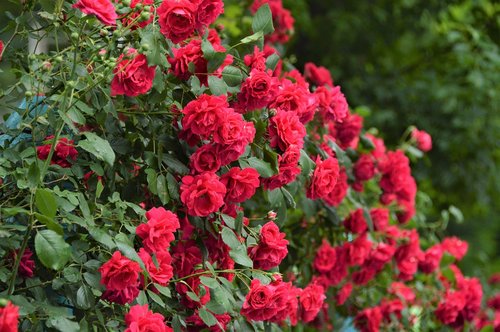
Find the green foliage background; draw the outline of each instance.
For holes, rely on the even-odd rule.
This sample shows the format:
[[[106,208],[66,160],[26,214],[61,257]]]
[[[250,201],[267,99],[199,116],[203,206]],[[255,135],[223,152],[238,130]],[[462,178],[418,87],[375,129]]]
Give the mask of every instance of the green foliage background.
[[[335,83],[341,85],[351,107],[366,106],[367,126],[375,126],[380,129],[389,145],[396,142],[411,123],[433,135],[434,147],[429,156],[413,169],[422,189],[430,195],[434,203],[427,213],[431,220],[440,218],[441,211],[451,204],[461,209],[464,215],[464,223],[449,222],[447,233],[460,236],[470,242],[469,254],[461,265],[467,273],[485,276],[500,269],[500,84],[500,2],[484,0],[441,1],[437,0],[386,0],[360,1],[290,0],[285,2],[296,18],[296,36],[288,53],[296,54],[300,62],[295,64],[301,69],[308,60],[326,66],[332,71]]]

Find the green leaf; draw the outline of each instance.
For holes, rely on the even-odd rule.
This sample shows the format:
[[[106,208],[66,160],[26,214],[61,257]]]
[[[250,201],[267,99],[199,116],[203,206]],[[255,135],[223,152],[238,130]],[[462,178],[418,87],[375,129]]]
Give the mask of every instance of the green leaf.
[[[179,185],[177,181],[173,175],[171,173],[167,173],[166,179],[167,181],[167,186],[169,195],[172,200],[179,200]]]
[[[277,53],[273,53],[275,54],[271,54],[266,60],[266,68],[270,69],[274,71],[278,63],[281,58],[280,57]]]
[[[35,160],[30,166],[28,172],[28,177],[27,177],[30,188],[35,188],[38,184],[40,180],[40,173],[38,165],[38,164]]]
[[[241,246],[242,245],[232,230],[227,227],[224,226],[221,233],[222,238],[224,243],[230,247],[231,249],[235,249]]]
[[[218,321],[217,320],[213,314],[208,311],[204,308],[200,308],[198,314],[199,312],[199,316],[205,324],[209,327],[216,325]]]
[[[168,192],[166,180],[165,176],[162,174],[157,177],[157,184],[156,182],[157,188],[157,192],[160,199],[160,200],[164,205],[168,203],[170,199]]]
[[[35,196],[35,205],[40,212],[47,217],[52,219],[56,216],[57,210],[57,206],[56,199],[52,191],[45,189],[37,189]]]
[[[162,157],[162,161],[170,168],[178,174],[183,175],[185,175],[189,173],[189,168],[173,156],[168,154],[163,154]]]
[[[155,284],[154,287],[163,295],[168,298],[171,298],[171,293],[170,288],[164,286],[158,285],[160,284]]]
[[[101,229],[96,227],[93,227],[88,229],[89,232],[92,237],[98,242],[106,246],[110,250],[116,247],[116,245],[112,237],[105,231]]]
[[[223,214],[221,216],[224,222],[229,228],[234,229],[235,229],[235,219],[229,215]]]
[[[63,235],[63,229],[61,225],[57,224],[54,220],[54,219],[38,213],[35,213],[35,216],[37,220],[45,225],[48,229],[52,230],[61,235]]]
[[[62,332],[79,332],[80,328],[79,324],[65,317],[58,316],[56,317],[50,317],[47,322],[48,327],[52,327]]]
[[[87,286],[86,285],[82,285],[78,290],[77,292],[76,303],[79,308],[84,309],[88,309],[92,308],[95,304],[95,298],[93,294],[91,289]]]
[[[143,262],[138,255],[134,248],[123,242],[117,240],[116,245],[123,255],[132,260],[136,262],[144,269],[144,264]]]
[[[214,289],[220,287],[220,286],[219,282],[215,279],[210,277],[202,276],[200,276],[200,280],[202,284],[212,289]]]
[[[241,246],[237,248],[230,251],[230,257],[237,263],[243,266],[253,268],[253,261],[249,258],[247,253],[246,248],[243,244]]]
[[[302,173],[307,176],[309,176],[310,173],[315,166],[315,164],[314,162],[304,150],[301,150],[301,154],[299,162],[302,168]]]
[[[62,236],[51,230],[42,230],[37,232],[35,239],[35,248],[37,256],[45,267],[56,270],[61,270],[69,260],[71,256],[71,249]]]
[[[264,34],[268,34],[274,31],[272,13],[270,8],[267,3],[261,6],[255,14],[253,18],[252,24],[252,28],[253,32],[257,32],[262,31]]]
[[[222,76],[227,85],[232,87],[237,86],[241,83],[243,77],[240,69],[236,67],[232,66],[227,66],[223,69],[222,74]]]
[[[251,157],[245,160],[240,160],[240,166],[243,168],[248,168],[250,167],[256,169],[257,171],[261,177],[266,178],[270,177],[274,175],[274,172],[269,163],[255,157]]]
[[[111,166],[114,164],[115,158],[115,154],[108,141],[91,132],[85,132],[86,139],[79,141],[78,146],[79,147],[90,153],[100,160],[104,161]]]
[[[241,38],[241,43],[244,44],[248,44],[262,41],[263,39],[264,34],[262,31],[258,31],[253,34],[242,39]]]
[[[148,61],[148,65],[159,65],[167,69],[170,66],[165,55],[166,51],[164,46],[165,39],[163,35],[161,34],[157,25],[152,25],[152,24],[138,30],[141,37],[141,45],[148,45],[147,50],[143,52],[146,56]]]
[[[227,86],[225,82],[222,79],[212,75],[208,77],[208,82],[209,88],[213,95],[214,95],[218,96],[227,94]]]
[[[282,186],[281,190],[285,199],[286,205],[290,208],[294,209],[296,208],[296,204],[294,199],[290,192],[286,189],[283,187]]]
[[[147,293],[150,298],[155,302],[162,307],[165,307],[165,303],[164,302],[161,298],[161,297],[156,294],[150,290],[147,290]]]

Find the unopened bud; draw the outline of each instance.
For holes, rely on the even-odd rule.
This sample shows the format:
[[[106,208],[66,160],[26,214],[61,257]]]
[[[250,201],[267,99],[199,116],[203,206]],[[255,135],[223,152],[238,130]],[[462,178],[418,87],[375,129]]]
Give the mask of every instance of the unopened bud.
[[[272,221],[275,221],[277,217],[277,213],[273,211],[269,211],[267,214],[267,218]]]

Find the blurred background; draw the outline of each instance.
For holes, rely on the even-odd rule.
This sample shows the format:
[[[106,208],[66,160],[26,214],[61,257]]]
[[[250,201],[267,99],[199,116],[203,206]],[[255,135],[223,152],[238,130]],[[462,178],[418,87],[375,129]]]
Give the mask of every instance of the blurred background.
[[[500,271],[500,21],[500,2],[493,0],[383,0],[361,1],[319,0],[289,0],[284,2],[295,18],[295,36],[287,53],[296,55],[296,66],[302,70],[304,63],[311,61],[329,68],[334,78],[334,83],[340,85],[352,109],[363,105],[363,111],[367,116],[364,128],[377,127],[389,146],[396,145],[407,127],[412,124],[430,133],[433,138],[433,150],[412,168],[422,190],[429,194],[433,202],[426,212],[429,221],[440,219],[442,210],[453,204],[462,211],[464,218],[462,223],[450,221],[446,234],[458,236],[470,242],[469,252],[461,266],[466,273],[486,277],[491,273]]]
[[[412,124],[430,133],[433,138],[433,150],[412,167],[421,189],[429,195],[434,204],[425,210],[429,221],[443,220],[442,211],[453,205],[463,212],[463,222],[457,222],[461,218],[452,218],[444,235],[457,235],[470,243],[469,253],[460,265],[467,274],[486,277],[495,271],[500,271],[500,42],[500,2],[496,0],[372,0],[368,1],[328,0],[284,0],[285,7],[290,9],[295,19],[295,34],[286,52],[301,70],[306,62],[312,61],[331,70],[335,84],[340,85],[351,107],[362,111],[366,117],[365,128],[378,127],[389,147],[395,147],[407,127]],[[15,13],[19,10],[19,2],[2,0],[0,4],[0,39],[6,41],[11,35],[2,31],[6,26],[14,24]],[[0,65],[3,79],[0,83],[0,91],[11,85],[14,77],[9,71],[4,60]],[[226,3],[227,16],[236,15],[242,10],[241,2],[231,0]],[[0,114],[5,114],[8,109],[0,109]]]

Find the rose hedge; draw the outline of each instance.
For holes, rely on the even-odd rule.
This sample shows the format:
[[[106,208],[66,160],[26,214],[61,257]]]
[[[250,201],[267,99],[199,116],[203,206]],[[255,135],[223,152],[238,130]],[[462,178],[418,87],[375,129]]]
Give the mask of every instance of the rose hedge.
[[[438,228],[460,213],[454,208],[443,212],[443,220],[429,222],[418,211],[423,202],[411,173],[410,158],[419,158],[433,147],[429,134],[410,127],[399,148],[389,151],[375,129],[363,130],[363,118],[348,106],[346,99],[325,68],[308,63],[303,75],[280,53],[293,32],[293,18],[279,0],[259,0],[249,3],[214,0],[82,0],[72,3],[61,1],[25,1],[20,17],[13,17],[12,36],[0,49],[19,81],[3,93],[2,105],[11,111],[1,127],[0,186],[1,204],[0,331],[49,331],[157,331],[335,329],[370,331],[386,330],[499,329],[498,295],[481,308],[483,289],[478,279],[463,276],[456,264],[466,253],[468,244],[456,238],[439,239]],[[49,50],[28,53],[11,42],[29,38],[52,43]]]

